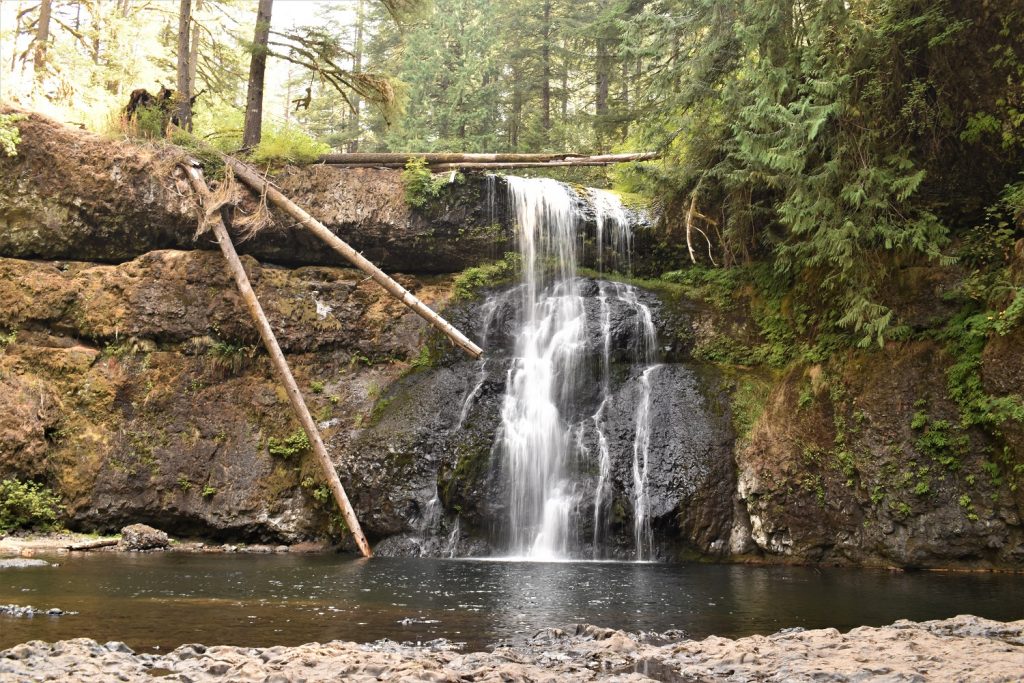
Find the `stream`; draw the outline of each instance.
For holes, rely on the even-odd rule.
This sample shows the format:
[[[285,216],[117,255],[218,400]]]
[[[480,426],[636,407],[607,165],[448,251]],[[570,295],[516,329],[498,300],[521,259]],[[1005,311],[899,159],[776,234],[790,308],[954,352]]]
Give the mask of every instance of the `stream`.
[[[443,637],[480,650],[504,641],[521,642],[547,626],[569,628],[577,622],[636,631],[680,629],[693,638],[765,634],[789,627],[848,629],[860,625],[884,625],[903,618],[918,620],[945,618],[964,613],[1000,620],[1024,619],[1024,580],[1018,575],[981,573],[895,572],[880,570],[726,565],[593,562],[526,563],[497,561],[376,558],[370,561],[337,555],[190,554],[186,553],[124,554],[95,553],[44,557],[57,565],[0,570],[0,605],[11,603],[78,612],[58,617],[0,617],[0,648],[35,639],[53,641],[78,637],[123,641],[136,650],[167,650],[191,642],[248,646],[290,645],[339,639],[367,642],[385,638],[414,643]]]

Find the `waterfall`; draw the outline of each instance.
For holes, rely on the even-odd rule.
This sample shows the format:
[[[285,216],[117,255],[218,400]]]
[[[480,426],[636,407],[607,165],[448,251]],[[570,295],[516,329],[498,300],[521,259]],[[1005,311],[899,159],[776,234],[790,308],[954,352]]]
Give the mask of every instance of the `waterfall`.
[[[516,341],[515,358],[509,370],[502,413],[502,450],[509,486],[509,547],[513,555],[539,559],[555,559],[567,556],[570,543],[570,516],[575,505],[574,488],[567,471],[571,442],[569,430],[561,411],[574,393],[574,385],[585,342],[585,310],[576,279],[577,216],[569,189],[554,180],[507,177],[512,208],[518,224],[518,238],[523,275],[520,331]],[[550,276],[545,271],[550,263],[554,268]]]
[[[627,273],[631,272],[631,258],[633,243],[633,233],[625,209],[617,196],[605,190],[591,188],[587,189],[595,211],[596,227],[597,269],[602,272],[617,271]],[[606,243],[610,250],[606,255]]]
[[[506,177],[509,209],[517,224],[517,240],[522,266],[522,284],[507,294],[519,297],[514,353],[507,372],[497,443],[506,495],[505,546],[509,555],[534,560],[571,558],[580,546],[577,523],[593,504],[593,558],[602,559],[612,523],[612,503],[616,485],[629,489],[634,513],[634,557],[642,561],[653,556],[648,479],[651,432],[651,381],[657,351],[651,310],[639,300],[638,291],[629,284],[597,281],[598,314],[588,321],[586,300],[581,293],[582,280],[577,277],[577,258],[583,243],[580,197],[565,185],[552,180]],[[626,213],[615,195],[601,190],[587,190],[596,224],[596,264],[602,269],[629,269],[633,235]],[[637,404],[626,412],[633,421],[632,452],[619,435],[613,443],[607,421],[615,402],[634,398]],[[612,387],[612,357],[629,363],[628,383],[638,386],[638,392],[623,394]],[[465,397],[458,424],[463,425],[486,377],[488,366],[481,364],[477,381]],[[484,305],[485,328],[489,329],[497,306],[493,298]],[[614,349],[613,336],[619,338],[628,324],[629,349]],[[616,483],[612,471],[632,471],[632,481]],[[596,411],[578,414],[580,407],[597,403]],[[489,211],[496,204],[489,184]]]

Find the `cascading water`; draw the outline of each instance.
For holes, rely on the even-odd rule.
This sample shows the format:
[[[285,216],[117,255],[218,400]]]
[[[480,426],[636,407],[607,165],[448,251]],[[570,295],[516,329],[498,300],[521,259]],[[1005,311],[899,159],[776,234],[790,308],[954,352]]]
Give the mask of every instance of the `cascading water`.
[[[507,181],[511,203],[518,224],[523,276],[520,331],[516,342],[515,359],[509,370],[502,414],[502,450],[510,490],[508,535],[511,554],[536,559],[556,559],[568,555],[570,539],[570,517],[575,504],[573,486],[567,471],[571,440],[561,409],[571,396],[585,340],[585,307],[576,282],[577,215],[568,188],[552,180],[509,177]],[[554,266],[550,275],[546,273],[548,265]]]
[[[553,180],[506,177],[509,207],[516,224],[523,279],[519,287],[484,304],[485,332],[490,329],[501,296],[520,296],[514,354],[507,373],[498,442],[507,497],[504,543],[509,555],[538,561],[574,557],[583,546],[577,529],[588,514],[592,486],[593,558],[604,558],[612,520],[614,462],[632,470],[631,494],[635,521],[635,559],[650,559],[653,552],[647,479],[650,438],[651,377],[656,350],[652,316],[631,285],[598,281],[598,318],[587,321],[587,301],[581,294],[582,279],[577,277],[577,255],[583,244],[581,198],[566,186]],[[614,194],[599,190],[587,190],[596,221],[596,264],[601,268],[628,270],[633,233],[626,212]],[[632,452],[620,437],[613,446],[607,422],[615,402],[635,397],[636,407],[628,412],[634,422]],[[629,360],[629,381],[640,390],[620,397],[612,387],[612,357]],[[627,349],[613,348],[613,308],[617,324],[633,319]],[[463,424],[488,372],[483,364],[478,379],[465,397],[458,424]],[[599,332],[599,344],[587,343]],[[580,414],[580,406],[598,406]]]

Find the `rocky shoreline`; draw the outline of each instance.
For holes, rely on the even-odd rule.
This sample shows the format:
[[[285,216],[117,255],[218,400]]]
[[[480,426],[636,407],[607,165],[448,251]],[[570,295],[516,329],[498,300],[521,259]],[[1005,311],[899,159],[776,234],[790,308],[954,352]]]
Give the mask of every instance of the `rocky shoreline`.
[[[1024,620],[1003,623],[963,614],[951,619],[921,622],[901,620],[884,627],[858,627],[844,634],[835,629],[787,629],[771,635],[731,639],[712,636],[700,641],[681,639],[681,633],[633,634],[581,624],[571,633],[546,628],[524,645],[498,647],[490,652],[461,653],[453,643],[441,640],[418,645],[382,641],[366,644],[338,641],[289,647],[253,648],[186,644],[167,654],[138,654],[121,642],[100,643],[84,638],[51,643],[31,641],[0,652],[0,681],[66,680],[72,671],[78,681],[266,681],[449,681],[631,681],[652,680],[678,682],[719,681],[1019,681],[1024,670]]]

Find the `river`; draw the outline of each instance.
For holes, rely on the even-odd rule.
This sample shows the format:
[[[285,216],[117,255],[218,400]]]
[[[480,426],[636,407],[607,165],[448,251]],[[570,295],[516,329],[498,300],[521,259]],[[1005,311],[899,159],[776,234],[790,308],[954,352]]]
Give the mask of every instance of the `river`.
[[[136,650],[165,650],[190,642],[251,646],[288,645],[337,639],[365,642],[385,638],[416,643],[444,637],[478,650],[506,640],[519,641],[548,626],[566,628],[582,622],[634,631],[680,629],[695,639],[712,634],[735,637],[794,627],[814,628],[888,624],[902,617],[917,620],[944,618],[966,613],[1002,620],[1024,619],[1024,576],[1007,574],[918,572],[909,573],[880,570],[730,565],[572,562],[555,563],[381,558],[366,560],[337,555],[190,554],[186,553],[126,554],[98,553],[47,557],[60,565],[0,570],[0,602],[78,612],[58,617],[17,618],[0,615],[0,648],[34,639],[52,641],[77,637],[123,641]]]

